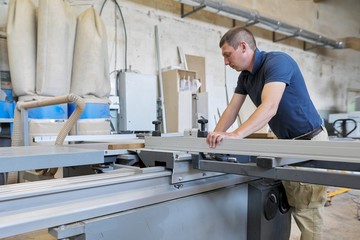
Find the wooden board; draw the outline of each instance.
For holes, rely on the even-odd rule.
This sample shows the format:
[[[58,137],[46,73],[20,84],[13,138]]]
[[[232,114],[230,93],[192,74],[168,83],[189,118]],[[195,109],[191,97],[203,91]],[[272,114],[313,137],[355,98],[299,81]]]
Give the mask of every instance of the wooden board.
[[[200,92],[206,92],[206,84],[205,65],[205,57],[190,55],[187,54],[185,55],[188,67],[189,70],[197,72],[196,73],[197,77],[200,81],[201,83]]]
[[[276,139],[276,136],[272,133],[253,133],[246,137],[247,138],[267,139]]]
[[[145,144],[143,143],[128,143],[126,144],[123,143],[119,144],[109,144],[108,147],[109,150],[122,149],[129,149],[140,148],[144,148]]]

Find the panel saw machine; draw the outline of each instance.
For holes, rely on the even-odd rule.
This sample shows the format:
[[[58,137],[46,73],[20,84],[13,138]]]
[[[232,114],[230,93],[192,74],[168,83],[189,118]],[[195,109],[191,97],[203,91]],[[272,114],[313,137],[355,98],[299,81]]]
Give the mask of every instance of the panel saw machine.
[[[321,142],[297,140],[243,139],[226,139],[215,149],[209,148],[204,137],[198,137],[195,131],[183,136],[147,136],[143,139],[136,139],[145,143],[145,148],[129,149],[109,149],[109,142],[56,146],[0,147],[0,173],[57,167],[70,168],[77,166],[94,166],[103,170],[93,174],[32,182],[19,183],[0,186],[0,238],[12,236],[47,228],[49,233],[57,239],[234,239],[288,239],[290,234],[291,218],[284,191],[280,180],[289,180],[360,189],[360,143],[356,141],[337,141]]]

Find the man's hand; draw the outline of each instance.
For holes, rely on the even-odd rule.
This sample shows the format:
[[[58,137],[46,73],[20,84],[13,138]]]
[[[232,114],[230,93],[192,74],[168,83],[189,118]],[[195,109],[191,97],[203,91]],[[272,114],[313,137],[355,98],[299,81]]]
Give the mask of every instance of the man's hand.
[[[234,139],[236,138],[240,138],[238,135],[233,132],[209,132],[207,138],[207,144],[208,144],[210,148],[214,148],[219,144],[221,143],[224,138],[230,138]]]

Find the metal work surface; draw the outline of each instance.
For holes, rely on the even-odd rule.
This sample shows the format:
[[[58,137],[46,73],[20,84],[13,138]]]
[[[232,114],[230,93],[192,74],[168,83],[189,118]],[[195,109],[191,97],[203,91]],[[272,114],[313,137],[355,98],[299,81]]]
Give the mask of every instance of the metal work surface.
[[[104,163],[104,150],[96,150],[77,148],[62,146],[23,146],[21,147],[6,147],[0,148],[0,172],[7,172],[27,170],[58,167],[75,166],[90,164]]]
[[[205,139],[187,137],[162,138],[150,137],[145,140],[145,147],[152,149],[162,149],[166,150],[171,149],[193,153],[193,164],[194,168],[207,171],[216,171],[224,173],[230,173],[256,177],[295,181],[334,186],[355,188],[360,190],[360,142],[326,142],[291,140],[268,140],[246,139],[240,140],[226,139],[215,149],[208,147]],[[246,161],[242,162],[205,158],[210,154],[224,154],[237,156],[241,156]]]
[[[145,148],[163,150],[174,150],[199,153],[198,152],[244,155],[259,156],[284,157],[288,157],[307,160],[320,160],[349,162],[360,163],[360,142],[320,141],[296,140],[280,140],[258,139],[224,139],[222,143],[215,148],[209,148],[205,138],[185,137],[145,137]]]
[[[157,166],[154,171],[150,168],[146,168],[141,171],[136,171],[127,168],[117,170],[107,173],[85,176],[15,184],[0,186],[0,238],[67,224],[103,216],[180,198],[232,186],[249,181],[252,178],[235,175],[225,175],[174,185],[170,185],[171,172]]]

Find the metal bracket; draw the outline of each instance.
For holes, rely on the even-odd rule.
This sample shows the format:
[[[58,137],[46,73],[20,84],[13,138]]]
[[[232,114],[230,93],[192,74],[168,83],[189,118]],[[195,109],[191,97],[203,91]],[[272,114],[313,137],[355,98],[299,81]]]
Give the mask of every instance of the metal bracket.
[[[246,27],[250,27],[250,26],[258,24],[260,22],[257,20],[253,20],[255,21],[247,21],[243,27],[246,28]],[[234,19],[232,19],[233,27],[237,26],[236,25],[236,20]]]
[[[193,7],[193,10],[186,13],[185,12],[185,8],[183,3],[181,3],[181,18],[185,18],[185,17],[190,15],[206,7],[206,6],[207,5],[203,4],[197,7]]]
[[[292,35],[283,37],[281,38],[276,39],[276,33],[274,30],[272,33],[272,38],[273,42],[277,42],[292,38],[297,37],[297,34],[296,33]]]
[[[243,26],[245,27],[249,27],[257,24],[260,22],[257,20],[253,20],[255,21],[251,21],[245,22],[247,23]]]
[[[312,49],[325,47],[325,44],[320,45],[316,44],[317,45],[313,44],[311,47],[307,47],[307,42],[304,41],[303,44],[303,50],[305,51],[312,50]]]
[[[295,38],[299,36],[297,32],[295,34],[288,36],[287,36],[280,38],[276,38],[276,33],[274,30],[272,33],[272,39],[274,43],[277,42],[278,42],[292,38]],[[307,42],[305,41],[303,41],[303,50],[306,51],[311,50],[317,48],[325,47],[327,45],[325,44],[311,44],[311,47],[307,47]]]

